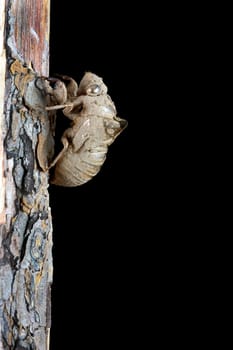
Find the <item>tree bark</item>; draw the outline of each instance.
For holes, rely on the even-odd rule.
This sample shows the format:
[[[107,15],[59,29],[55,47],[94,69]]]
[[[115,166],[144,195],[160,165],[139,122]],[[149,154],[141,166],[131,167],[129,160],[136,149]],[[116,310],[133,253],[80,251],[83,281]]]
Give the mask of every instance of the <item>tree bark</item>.
[[[48,173],[45,169],[48,158],[52,156],[53,150],[53,140],[51,135],[50,118],[45,109],[47,98],[43,91],[43,80],[40,76],[48,76],[49,68],[49,16],[50,4],[49,0],[0,0],[0,7],[0,350],[21,349],[37,349],[42,350],[49,349],[50,311],[50,289],[52,281],[52,229],[48,190]]]

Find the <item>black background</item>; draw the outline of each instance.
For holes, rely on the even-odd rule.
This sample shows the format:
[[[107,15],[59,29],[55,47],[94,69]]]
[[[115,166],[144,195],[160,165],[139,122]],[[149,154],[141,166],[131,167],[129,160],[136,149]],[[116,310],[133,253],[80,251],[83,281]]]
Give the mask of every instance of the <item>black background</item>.
[[[197,264],[196,245],[203,244],[195,236],[203,226],[198,222],[201,198],[198,179],[202,178],[202,169],[196,167],[195,149],[198,145],[195,127],[202,128],[201,123],[196,124],[196,101],[199,97],[194,83],[196,60],[189,62],[194,51],[190,34],[182,20],[183,12],[166,3],[163,9],[149,7],[147,3],[123,4],[110,2],[106,4],[75,1],[61,1],[51,0],[50,72],[70,75],[79,81],[85,72],[89,70],[103,77],[118,111],[119,116],[128,120],[128,126],[111,147],[106,161],[100,173],[89,183],[77,188],[66,188],[50,186],[51,202],[54,230],[54,280],[52,288],[52,315],[51,350],[58,349],[61,343],[66,343],[63,349],[108,348],[130,348],[149,349],[152,343],[169,342],[181,344],[185,330],[190,328],[190,306],[197,297],[191,294],[193,289],[192,270],[188,261]],[[57,134],[61,133],[64,120],[62,115]],[[193,341],[196,335],[192,335],[189,340]],[[186,282],[191,275],[191,283]],[[188,42],[192,49],[187,50]]]
[[[52,314],[51,349],[58,349],[60,343],[67,342],[66,349],[87,348],[94,345],[110,349],[114,346],[122,347],[123,342],[131,344],[141,336],[132,325],[137,324],[140,307],[138,301],[144,255],[143,248],[139,249],[146,230],[146,222],[143,227],[139,227],[141,211],[146,205],[146,200],[139,198],[145,179],[142,175],[145,171],[146,161],[142,155],[146,146],[143,140],[142,110],[146,102],[142,98],[143,84],[141,79],[144,74],[145,66],[143,68],[139,54],[142,50],[143,40],[140,23],[132,14],[126,13],[124,7],[120,8],[112,4],[102,6],[98,3],[95,8],[90,4],[80,6],[80,2],[72,1],[52,1],[51,4],[50,59],[50,76],[56,73],[70,75],[79,82],[85,71],[91,71],[102,77],[108,88],[109,94],[115,103],[119,116],[127,120],[128,126],[110,147],[106,161],[98,175],[90,182],[82,186],[74,188],[65,188],[51,185],[49,190],[53,222],[53,242],[54,276],[52,288]],[[60,113],[56,135],[60,135],[67,122]],[[85,340],[85,347],[80,347]]]
[[[120,4],[110,2],[106,4],[51,0],[50,75],[58,73],[72,76],[79,82],[85,71],[91,71],[102,77],[115,104],[120,117],[128,120],[128,126],[110,147],[107,158],[99,174],[87,184],[74,188],[65,188],[51,185],[49,190],[53,220],[53,238],[54,278],[52,288],[52,313],[51,350],[59,348],[61,343],[66,343],[63,349],[108,348],[132,348],[149,349],[152,343],[164,342],[183,335],[176,331],[177,316],[180,312],[179,298],[183,298],[184,290],[179,288],[186,279],[186,273],[178,275],[186,265],[187,258],[182,256],[184,250],[188,256],[190,251],[186,238],[195,219],[191,220],[190,200],[193,196],[190,189],[195,182],[188,180],[193,169],[187,165],[190,156],[188,144],[193,125],[188,125],[190,117],[184,100],[191,93],[182,77],[183,64],[185,76],[189,69],[185,67],[186,55],[179,52],[179,36],[176,31],[176,17],[168,15],[169,5],[165,4],[163,9],[149,7],[147,3]],[[57,136],[67,127],[67,119],[59,114]],[[185,48],[186,41],[181,46]]]

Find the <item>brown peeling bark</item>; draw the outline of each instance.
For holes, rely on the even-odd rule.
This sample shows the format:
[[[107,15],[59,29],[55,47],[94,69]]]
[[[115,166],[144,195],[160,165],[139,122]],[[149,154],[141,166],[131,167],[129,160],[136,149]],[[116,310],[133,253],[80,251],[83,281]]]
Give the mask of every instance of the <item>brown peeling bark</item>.
[[[49,116],[44,108],[46,104],[41,75],[47,76],[49,69],[49,0],[0,0],[0,190],[0,350],[25,349],[45,350],[49,349],[50,314],[50,289],[52,281],[52,230],[48,191],[48,172],[42,170],[40,164],[42,158],[45,163],[48,157],[46,153],[53,154],[51,148],[53,144],[50,132],[50,125]]]

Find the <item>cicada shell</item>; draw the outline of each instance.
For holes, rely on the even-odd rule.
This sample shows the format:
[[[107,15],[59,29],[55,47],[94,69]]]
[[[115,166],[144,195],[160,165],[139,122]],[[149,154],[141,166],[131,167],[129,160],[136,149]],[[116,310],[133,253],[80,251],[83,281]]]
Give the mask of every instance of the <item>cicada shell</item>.
[[[63,83],[66,87],[65,94],[66,102],[63,97],[59,99],[64,103],[48,107],[47,110],[63,109],[63,114],[71,120],[71,126],[64,133],[61,140],[63,145],[63,149],[57,156],[51,164],[50,168],[55,166],[54,172],[51,181],[54,184],[62,186],[69,186],[69,187],[82,185],[92,179],[100,170],[106,158],[108,148],[127,125],[127,121],[118,117],[115,106],[107,92],[107,88],[102,79],[93,73],[88,72],[84,76],[79,85],[71,78],[66,76],[61,77]]]

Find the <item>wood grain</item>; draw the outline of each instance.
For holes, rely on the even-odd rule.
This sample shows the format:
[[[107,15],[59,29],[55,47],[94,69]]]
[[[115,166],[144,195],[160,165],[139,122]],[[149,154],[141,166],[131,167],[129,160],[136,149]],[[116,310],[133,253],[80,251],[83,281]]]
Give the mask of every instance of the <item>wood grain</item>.
[[[12,8],[12,15],[15,19],[14,30],[14,36],[16,48],[21,56],[28,66],[31,62],[35,71],[42,75],[48,76],[49,70],[49,33],[50,11],[50,0],[14,0]]]

